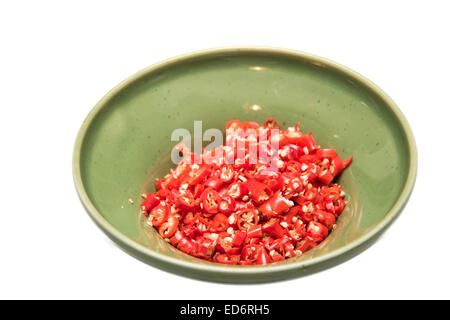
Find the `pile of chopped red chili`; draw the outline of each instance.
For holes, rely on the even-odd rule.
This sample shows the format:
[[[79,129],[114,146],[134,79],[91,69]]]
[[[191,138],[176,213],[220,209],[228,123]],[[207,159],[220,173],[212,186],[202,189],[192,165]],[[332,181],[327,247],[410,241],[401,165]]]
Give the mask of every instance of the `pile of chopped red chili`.
[[[303,134],[297,125],[282,131],[276,119],[269,119],[261,126],[254,122],[230,121],[226,127],[226,145],[212,150],[203,150],[203,154],[198,156],[181,146],[184,158],[169,174],[156,182],[157,192],[148,194],[141,207],[149,225],[155,227],[160,235],[180,250],[190,255],[218,263],[243,265],[264,264],[275,262],[300,255],[313,248],[327,237],[346,204],[342,187],[332,182],[351,162],[352,157],[344,161],[339,157],[334,149],[320,149],[311,134]],[[263,159],[252,157],[252,150],[264,150],[269,156]]]

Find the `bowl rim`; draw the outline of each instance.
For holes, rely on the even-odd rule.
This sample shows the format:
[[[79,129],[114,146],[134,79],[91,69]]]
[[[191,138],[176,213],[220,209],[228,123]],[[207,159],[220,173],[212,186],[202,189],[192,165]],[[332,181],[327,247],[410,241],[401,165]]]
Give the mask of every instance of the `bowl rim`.
[[[82,123],[77,135],[73,150],[72,167],[73,178],[76,190],[81,201],[88,214],[94,221],[108,236],[131,249],[141,256],[146,256],[160,262],[190,270],[194,272],[207,272],[238,275],[253,275],[275,273],[311,267],[349,252],[367,242],[388,227],[398,216],[406,204],[413,190],[417,174],[418,162],[417,148],[413,133],[406,118],[393,100],[380,88],[371,81],[355,71],[337,62],[306,52],[283,48],[263,46],[231,46],[229,47],[217,47],[195,51],[183,54],[161,61],[143,69],[125,79],[108,92],[98,101]],[[367,233],[335,250],[318,257],[282,265],[248,266],[229,266],[211,262],[210,264],[201,264],[181,260],[161,254],[142,245],[123,234],[114,227],[103,217],[90,200],[84,185],[80,168],[81,152],[86,134],[93,121],[109,100],[122,90],[142,77],[166,67],[171,66],[191,60],[221,54],[240,54],[255,54],[259,53],[279,55],[296,59],[301,59],[310,63],[314,62],[323,64],[336,71],[355,79],[371,90],[389,107],[401,126],[407,141],[410,154],[409,171],[403,189],[394,204],[384,217]]]

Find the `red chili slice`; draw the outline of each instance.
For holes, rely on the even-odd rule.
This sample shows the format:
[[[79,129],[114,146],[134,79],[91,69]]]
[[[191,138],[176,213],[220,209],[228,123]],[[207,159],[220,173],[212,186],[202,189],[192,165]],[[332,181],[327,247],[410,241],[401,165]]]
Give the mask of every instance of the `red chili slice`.
[[[343,165],[344,169],[348,167],[351,163],[353,159],[353,156],[350,156],[348,159],[344,160]]]
[[[262,236],[262,226],[258,224],[259,225],[252,225],[248,227],[247,234],[247,238],[261,238]]]
[[[290,194],[294,193],[298,193],[302,191],[304,188],[303,181],[298,177],[294,177],[290,179],[288,185],[287,183],[286,191],[290,193]]]
[[[280,123],[279,125],[278,121],[273,118],[270,118],[266,120],[263,125],[264,128],[277,128],[279,129],[280,127]]]
[[[307,148],[308,152],[311,152],[317,149],[318,148],[316,143],[313,137],[309,134],[310,135],[305,135],[301,137],[297,140],[296,144],[302,147],[303,148]]]
[[[237,225],[240,230],[247,231],[249,226],[253,225],[258,224],[259,220],[259,217],[257,211],[253,209],[248,208],[241,211],[236,214],[237,218],[237,222],[236,220]]]
[[[175,237],[180,240],[177,243],[177,248],[182,251],[188,254],[191,254],[195,252],[195,244],[184,235],[182,233],[178,234],[178,233],[173,237]]]
[[[301,211],[301,206],[299,206],[297,205],[290,208],[287,213],[283,216],[283,222],[285,222],[289,225],[293,224],[294,223],[293,218],[294,220],[294,217],[298,216]]]
[[[304,163],[313,163],[321,159],[315,154],[311,155],[311,154],[306,155],[305,153],[305,155],[301,155],[298,159],[299,162]]]
[[[240,258],[239,255],[220,254],[219,254],[215,256],[215,261],[222,264],[229,264],[231,265],[238,264]]]
[[[233,198],[234,199],[239,200],[243,197],[248,194],[248,189],[246,185],[240,182],[234,182],[228,187],[227,194]]]
[[[276,192],[271,198],[258,207],[258,209],[265,217],[270,218],[274,216],[277,216],[288,210],[288,209],[294,205],[293,203],[281,195],[281,192]]]
[[[219,208],[220,212],[221,212],[228,215],[235,211],[236,206],[236,202],[231,196],[227,195],[226,195],[222,197],[219,204]]]
[[[199,199],[205,188],[206,187],[202,184],[197,184],[194,189],[194,191],[193,195],[195,199]]]
[[[199,232],[195,225],[185,225],[181,227],[180,230],[190,238],[194,239],[197,236],[202,234],[202,232]]]
[[[335,149],[319,149],[318,151],[317,149],[316,155],[320,158],[334,158],[337,154]]]
[[[189,211],[193,210],[196,204],[194,197],[190,191],[184,191],[184,193],[179,195],[177,198],[177,207],[182,210],[185,211]]]
[[[263,246],[258,246],[257,251],[256,260],[256,264],[265,265],[271,262],[270,259],[270,257],[266,250]]]
[[[290,231],[294,231],[293,234],[294,235],[290,234],[292,237],[293,235],[296,240],[300,240],[303,239],[306,235],[306,226],[303,222],[302,220],[298,219],[294,224],[294,230],[292,230]]]
[[[192,185],[196,185],[202,182],[210,173],[210,169],[206,166],[201,166],[197,171],[193,171],[192,174],[191,178],[189,182]]]
[[[268,186],[263,183],[262,183],[255,179],[248,179],[250,180],[246,181],[245,185],[248,189],[250,198],[257,203],[263,202],[263,201],[267,200],[272,192]]]
[[[184,216],[183,222],[187,225],[191,225],[195,224],[198,220],[200,216],[200,213],[197,213],[189,212]]]
[[[201,198],[202,200],[203,210],[204,210],[209,214],[214,214],[218,213],[219,207],[220,197],[217,191],[211,188],[207,188],[202,194]]]
[[[288,131],[286,134],[286,136],[288,143],[293,144],[300,144],[300,142],[304,141],[302,132],[296,131]]]
[[[310,250],[316,246],[317,244],[314,240],[307,238],[306,238],[299,242],[299,243],[296,248],[296,250],[300,250],[303,254],[304,253]]]
[[[215,244],[213,240],[201,236],[196,238],[195,247],[195,255],[198,257],[204,258],[208,258],[212,257],[213,254],[215,249]]]
[[[244,127],[247,131],[247,129],[255,129],[255,130],[259,129],[259,124],[256,122],[246,122],[244,123]]]
[[[162,238],[168,238],[172,236],[176,231],[179,223],[179,220],[176,218],[171,216],[171,217],[168,218],[167,222],[164,222],[159,228],[159,234],[160,234]]]
[[[324,225],[329,229],[331,229],[333,226],[335,222],[335,215],[329,212],[321,210],[317,210],[312,213],[313,218],[318,220],[318,221]]]
[[[241,121],[237,120],[230,120],[226,125],[226,130],[230,130],[235,131],[244,127],[244,125]]]
[[[253,245],[254,244],[251,244],[244,246],[241,252],[241,255],[240,260],[241,258],[241,263],[248,263],[252,264],[257,261],[256,260],[257,250],[257,246]]]
[[[262,230],[267,233],[276,238],[280,238],[284,236],[285,233],[278,220],[279,219],[271,219],[271,220],[263,225]]]
[[[298,160],[300,156],[304,154],[303,150],[298,146],[294,144],[282,145],[280,141],[280,158],[286,160]]]
[[[162,204],[159,204],[151,210],[150,215],[152,218],[151,222],[154,227],[158,227],[160,226],[167,220],[168,216],[167,206],[166,206]]]
[[[301,172],[302,164],[299,162],[294,160],[290,160],[286,163],[285,168],[285,170],[288,172],[292,172],[297,173]]]
[[[205,187],[210,187],[216,190],[218,190],[224,183],[225,182],[218,177],[211,177],[204,183]]]
[[[234,178],[235,172],[232,166],[230,165],[224,165],[221,170],[220,173],[220,178],[223,183],[226,183],[230,182]]]
[[[307,200],[312,201],[317,198],[318,192],[317,188],[313,187],[305,191],[305,192],[304,196]]]
[[[333,181],[334,177],[331,173],[330,170],[325,169],[319,174],[318,178],[323,184],[328,185]]]
[[[247,232],[241,231],[236,231],[236,232],[233,238],[232,245],[235,247],[241,247],[247,237]]]
[[[345,206],[346,205],[344,200],[340,199],[336,201],[338,203],[336,204],[335,205],[335,213],[339,215],[340,214],[341,214]]]
[[[343,168],[343,163],[341,158],[338,155],[331,160],[330,171],[333,176],[336,176],[340,174],[344,167]]]
[[[170,238],[170,241],[172,245],[176,246],[180,240],[184,237],[185,237],[183,233],[179,231],[177,232],[176,232],[174,236]]]
[[[310,221],[307,227],[307,235],[313,239],[317,241],[321,241],[327,237],[328,233],[328,228],[324,225],[320,223],[315,221]]]
[[[215,215],[212,224],[212,228],[217,232],[221,232],[226,231],[229,225],[228,217],[223,214],[220,213]]]
[[[160,201],[156,196],[154,193],[148,193],[144,202],[142,203],[141,208],[144,212],[147,216],[153,208],[160,203]]]

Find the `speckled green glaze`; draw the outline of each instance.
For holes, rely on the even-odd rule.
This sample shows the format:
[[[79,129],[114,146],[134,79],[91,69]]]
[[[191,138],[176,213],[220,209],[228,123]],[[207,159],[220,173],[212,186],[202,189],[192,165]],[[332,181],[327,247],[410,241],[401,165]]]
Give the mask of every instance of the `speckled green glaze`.
[[[246,283],[275,281],[310,274],[345,261],[370,246],[403,209],[413,188],[417,169],[417,153],[413,136],[406,120],[394,102],[375,85],[358,74],[332,61],[308,54],[284,49],[266,48],[218,48],[188,54],[170,59],[150,67],[132,76],[113,89],[95,106],[82,125],[75,144],[73,159],[73,171],[76,188],[84,207],[100,228],[124,250],[139,259],[164,270],[187,276],[210,281]],[[263,122],[267,117],[275,117],[284,127],[300,121],[303,131],[312,131],[321,147],[335,147],[343,158],[354,154],[354,163],[339,178],[351,201],[338,221],[337,227],[321,245],[300,257],[265,266],[226,266],[197,259],[181,253],[160,239],[153,230],[142,227],[138,213],[139,193],[154,190],[154,178],[163,176],[172,166],[169,153],[175,142],[170,141],[171,132],[178,127],[193,131],[193,120],[203,120],[203,128],[222,128],[229,119]],[[261,110],[253,111],[252,105],[259,105]],[[128,202],[129,197],[135,200],[133,205]]]

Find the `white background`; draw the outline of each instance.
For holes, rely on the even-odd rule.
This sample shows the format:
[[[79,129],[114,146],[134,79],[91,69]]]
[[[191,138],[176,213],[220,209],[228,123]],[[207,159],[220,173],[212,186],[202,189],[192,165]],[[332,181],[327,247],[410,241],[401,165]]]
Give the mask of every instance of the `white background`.
[[[449,298],[450,272],[449,238],[450,218],[448,131],[449,127],[449,23],[447,1],[372,1],[320,1],[260,1],[167,1],[151,4],[147,1],[72,1],[3,1],[0,5],[0,139],[1,143],[0,170],[1,217],[0,224],[0,298],[189,298],[254,299],[367,298]],[[408,119],[416,137],[419,153],[419,171],[415,189],[408,205],[400,217],[375,245],[344,264],[308,277],[272,284],[239,286],[209,283],[188,279],[161,271],[140,262],[121,251],[97,228],[84,211],[76,195],[71,176],[72,146],[82,121],[93,106],[109,89],[134,72],[163,59],[194,50],[225,45],[263,45],[285,47],[309,52],[335,60],[363,74],[384,89],[398,104]]]

